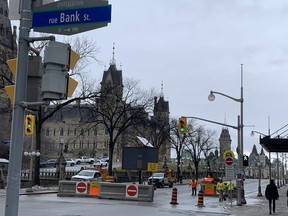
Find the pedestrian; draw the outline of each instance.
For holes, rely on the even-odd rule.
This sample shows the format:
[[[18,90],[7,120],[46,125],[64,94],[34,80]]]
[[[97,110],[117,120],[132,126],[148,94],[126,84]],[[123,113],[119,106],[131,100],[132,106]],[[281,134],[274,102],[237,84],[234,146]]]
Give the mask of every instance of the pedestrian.
[[[225,187],[225,186],[223,182],[222,183],[222,179],[221,178],[217,184],[216,188],[219,195],[219,200],[220,202],[224,200],[224,195],[223,197],[224,193],[223,194]]]
[[[288,205],[288,189],[286,193],[287,199],[287,207]]]
[[[271,214],[271,206],[273,203],[273,213],[275,213],[276,206],[275,203],[276,198],[278,201],[279,196],[277,187],[274,182],[274,179],[271,179],[270,184],[269,183],[266,187],[265,194],[266,199],[270,200],[269,201],[269,214]]]
[[[228,181],[226,186],[228,191],[228,195],[229,199],[232,199],[233,189],[234,191],[234,185],[233,181],[229,180],[231,181]]]
[[[192,179],[191,180],[189,186],[190,187],[192,188],[192,196],[195,195],[196,197],[197,193],[197,189],[198,181],[194,178]]]

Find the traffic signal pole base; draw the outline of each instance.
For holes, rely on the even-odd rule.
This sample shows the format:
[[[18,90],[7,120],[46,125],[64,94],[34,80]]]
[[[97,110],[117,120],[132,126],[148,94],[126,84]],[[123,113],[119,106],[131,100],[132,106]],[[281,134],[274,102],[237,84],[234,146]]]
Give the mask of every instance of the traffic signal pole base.
[[[241,204],[247,204],[245,197],[245,192],[243,187],[241,190]]]

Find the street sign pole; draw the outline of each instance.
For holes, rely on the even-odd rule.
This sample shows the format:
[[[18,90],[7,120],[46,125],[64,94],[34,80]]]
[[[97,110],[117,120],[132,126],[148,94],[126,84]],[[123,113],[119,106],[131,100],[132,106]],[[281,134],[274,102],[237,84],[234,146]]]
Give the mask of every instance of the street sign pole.
[[[11,140],[9,162],[7,187],[6,198],[5,212],[5,216],[17,216],[18,214],[19,197],[20,183],[20,176],[22,160],[23,138],[24,112],[24,108],[19,104],[24,101],[25,101],[26,93],[27,78],[28,64],[28,49],[29,45],[28,40],[31,27],[31,0],[27,0],[25,1],[21,1],[20,9],[21,13],[19,32],[19,38],[17,55],[18,55],[17,67],[16,84],[12,124],[11,136]]]

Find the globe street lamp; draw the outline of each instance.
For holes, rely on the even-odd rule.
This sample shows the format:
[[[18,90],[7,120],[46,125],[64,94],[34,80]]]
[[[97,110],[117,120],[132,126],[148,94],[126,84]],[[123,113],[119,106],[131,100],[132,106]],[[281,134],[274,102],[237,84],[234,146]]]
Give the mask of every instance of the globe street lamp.
[[[235,98],[220,92],[212,91],[210,91],[210,95],[208,96],[208,100],[210,101],[214,101],[215,99],[215,94],[217,94],[223,96],[240,103],[240,119],[239,128],[240,138],[237,139],[240,139],[240,144],[238,147],[239,151],[238,156],[238,162],[240,170],[243,170],[243,126],[244,128],[243,121],[243,101],[244,103],[243,94],[243,64],[241,64],[241,83],[240,94],[240,98]],[[243,188],[241,188],[241,202],[242,204],[246,204],[244,188],[244,183],[242,179],[243,184]],[[238,181],[238,176],[237,178],[237,183]],[[243,180],[242,176],[241,177]]]
[[[35,151],[26,151],[22,154],[24,154],[24,156],[29,156],[30,158],[29,176],[29,186],[26,190],[26,192],[33,192],[32,185],[33,187],[32,183],[33,184],[32,180],[33,174],[33,158],[34,156],[38,157],[40,156],[40,152],[37,150]]]
[[[272,176],[271,167],[271,153],[269,150],[269,179],[271,182],[271,174]],[[249,134],[253,137],[255,134],[256,133],[260,135],[267,136],[267,135],[264,134],[260,132],[256,131],[251,131],[251,134]],[[269,133],[270,134],[270,130],[269,129]],[[269,134],[268,136],[271,136]],[[261,139],[261,136],[260,137]]]
[[[262,164],[259,162],[257,163],[258,167],[258,192],[257,197],[262,197],[261,188],[261,172]]]

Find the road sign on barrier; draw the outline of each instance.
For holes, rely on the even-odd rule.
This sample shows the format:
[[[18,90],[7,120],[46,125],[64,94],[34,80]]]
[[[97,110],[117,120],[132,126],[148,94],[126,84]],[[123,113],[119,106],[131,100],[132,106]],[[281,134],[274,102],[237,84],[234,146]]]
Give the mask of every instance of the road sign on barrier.
[[[87,183],[85,182],[77,182],[76,185],[76,193],[79,194],[87,194]]]
[[[33,8],[32,25],[33,31],[41,32],[58,34],[65,35],[71,35],[106,26],[111,22],[111,5],[108,5],[108,1],[102,0],[80,0],[71,2],[71,0],[63,0],[43,5]]]
[[[126,197],[133,198],[138,198],[138,186],[134,184],[130,185],[127,185],[126,188]]]

